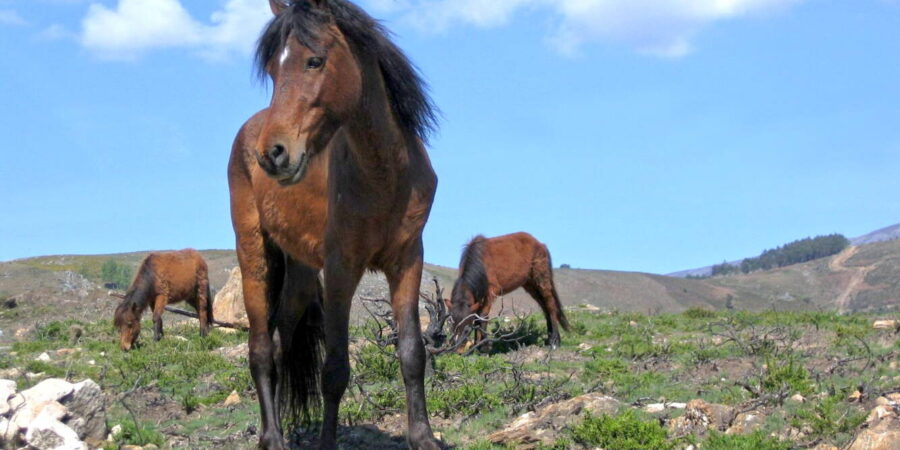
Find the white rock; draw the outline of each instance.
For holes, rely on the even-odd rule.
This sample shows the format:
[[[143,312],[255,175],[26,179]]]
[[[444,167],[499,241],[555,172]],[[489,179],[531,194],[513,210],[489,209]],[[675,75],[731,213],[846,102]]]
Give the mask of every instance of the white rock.
[[[61,404],[55,401],[45,401],[40,403],[30,402],[26,403],[16,410],[12,418],[12,422],[18,427],[24,429],[29,428],[34,421],[44,418],[48,418],[51,420],[60,420],[68,415],[67,409]]]
[[[40,372],[36,373],[32,372],[28,372],[25,374],[25,378],[30,381],[31,381],[45,377],[47,375],[43,372]]]
[[[4,417],[0,417],[0,443],[6,443],[7,446],[12,447],[15,442],[17,436],[19,432],[19,427],[15,426],[14,424]]]
[[[878,320],[873,323],[873,328],[878,329],[894,329],[897,325],[897,320]]]
[[[655,403],[653,404],[649,404],[644,407],[644,410],[646,413],[653,414],[661,412],[665,410],[665,404],[661,403]]]
[[[0,416],[6,415],[11,409],[9,403],[9,399],[15,395],[17,386],[16,382],[11,380],[4,380],[0,379]]]
[[[74,385],[64,380],[51,378],[43,381],[31,388],[21,392],[25,399],[29,403],[40,403],[48,401],[58,401],[64,397],[72,393],[74,389]]]
[[[51,361],[51,358],[47,352],[43,352],[45,353],[42,353],[34,360],[38,361],[47,362]]]
[[[25,436],[26,442],[32,447],[42,449],[71,450],[87,450],[87,446],[80,440],[75,432],[57,420],[53,420],[47,417],[41,417],[31,423]]]

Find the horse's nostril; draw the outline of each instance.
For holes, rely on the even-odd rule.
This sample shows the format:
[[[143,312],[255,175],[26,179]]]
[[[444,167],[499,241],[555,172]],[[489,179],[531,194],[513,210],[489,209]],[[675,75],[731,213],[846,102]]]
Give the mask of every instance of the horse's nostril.
[[[288,155],[285,146],[279,144],[275,144],[268,152],[268,156],[273,166],[277,169],[282,169],[288,166]]]

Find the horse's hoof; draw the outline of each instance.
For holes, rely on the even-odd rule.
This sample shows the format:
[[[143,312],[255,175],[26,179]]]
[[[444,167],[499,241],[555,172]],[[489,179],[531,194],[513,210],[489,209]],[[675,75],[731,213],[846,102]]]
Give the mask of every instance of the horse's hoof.
[[[321,450],[333,450],[337,449],[337,444],[335,440],[328,440],[322,439],[324,440],[320,440],[319,447],[317,447]]]
[[[272,435],[265,435],[260,438],[258,449],[263,450],[286,450],[283,439],[280,435],[276,436]]]
[[[411,441],[409,443],[410,448],[416,450],[439,450],[443,448],[438,440],[432,437],[424,439],[417,442]]]

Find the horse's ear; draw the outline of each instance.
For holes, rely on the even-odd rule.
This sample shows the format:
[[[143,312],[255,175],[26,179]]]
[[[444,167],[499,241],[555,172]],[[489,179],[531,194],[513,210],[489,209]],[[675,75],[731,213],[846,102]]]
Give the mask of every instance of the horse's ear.
[[[270,9],[274,15],[278,15],[288,6],[281,0],[269,0]]]

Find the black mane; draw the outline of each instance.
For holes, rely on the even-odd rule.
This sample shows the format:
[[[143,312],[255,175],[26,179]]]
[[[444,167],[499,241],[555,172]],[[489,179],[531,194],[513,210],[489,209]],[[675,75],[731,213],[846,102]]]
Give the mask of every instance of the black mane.
[[[124,314],[128,309],[132,310],[139,315],[144,309],[148,307],[149,301],[152,294],[155,278],[151,260],[152,255],[148,255],[142,262],[135,277],[125,295],[122,301],[117,308],[114,318],[114,325],[119,327],[124,319]]]
[[[483,260],[483,249],[486,239],[483,235],[478,235],[469,242],[464,250],[460,260],[459,273],[458,277],[454,285],[451,296],[451,304],[455,305],[465,301],[465,291],[468,290],[472,295],[476,302],[480,302],[487,296],[488,284],[486,271]]]
[[[286,42],[292,32],[301,44],[314,50],[316,38],[324,25],[334,23],[354,47],[375,57],[379,64],[392,108],[401,127],[424,141],[436,127],[437,112],[427,93],[427,86],[417,69],[400,49],[390,39],[391,33],[363,10],[347,0],[323,0],[321,7],[314,6],[307,0],[291,0],[280,13],[265,28],[258,41],[255,60],[257,74],[263,79],[266,75],[266,68],[269,62]]]

